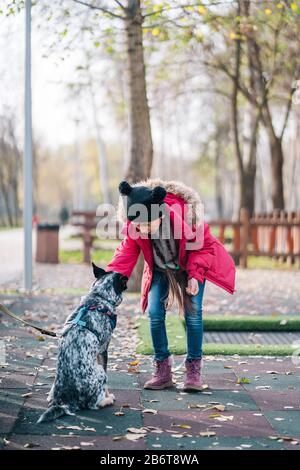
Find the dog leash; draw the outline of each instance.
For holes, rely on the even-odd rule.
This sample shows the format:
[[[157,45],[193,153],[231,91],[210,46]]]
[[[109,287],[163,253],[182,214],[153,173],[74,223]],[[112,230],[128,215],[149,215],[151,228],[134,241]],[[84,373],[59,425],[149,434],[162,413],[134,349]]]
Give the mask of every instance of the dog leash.
[[[59,335],[54,332],[41,328],[26,321],[16,315],[12,312],[6,307],[2,304],[0,302],[0,311],[12,318],[20,322],[25,326],[27,326],[35,329],[41,333],[52,337],[59,337],[57,336]]]

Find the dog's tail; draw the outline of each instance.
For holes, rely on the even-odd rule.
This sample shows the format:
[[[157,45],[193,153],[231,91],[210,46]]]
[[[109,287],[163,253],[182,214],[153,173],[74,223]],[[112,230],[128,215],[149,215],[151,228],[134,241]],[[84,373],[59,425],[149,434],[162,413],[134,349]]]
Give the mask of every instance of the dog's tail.
[[[49,422],[54,420],[65,415],[71,415],[75,414],[71,412],[68,406],[69,405],[60,405],[54,404],[49,407],[40,417],[37,422],[38,424],[44,422]]]

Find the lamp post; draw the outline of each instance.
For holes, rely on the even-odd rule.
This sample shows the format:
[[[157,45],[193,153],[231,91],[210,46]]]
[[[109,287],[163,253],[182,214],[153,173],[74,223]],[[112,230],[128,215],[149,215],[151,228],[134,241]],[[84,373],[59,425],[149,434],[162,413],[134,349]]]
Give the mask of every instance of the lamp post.
[[[24,288],[27,290],[32,290],[32,217],[33,213],[32,204],[32,120],[31,97],[31,0],[26,0],[25,11],[25,70],[24,117],[25,119],[24,146],[23,179],[23,216],[24,238]]]

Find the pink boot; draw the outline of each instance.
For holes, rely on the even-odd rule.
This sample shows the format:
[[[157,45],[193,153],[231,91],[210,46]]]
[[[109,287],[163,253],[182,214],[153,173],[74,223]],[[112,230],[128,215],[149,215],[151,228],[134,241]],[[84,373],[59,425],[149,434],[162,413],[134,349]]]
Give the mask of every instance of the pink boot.
[[[201,391],[202,389],[202,385],[200,379],[200,373],[202,365],[202,359],[196,359],[198,360],[187,361],[186,359],[185,363],[186,369],[186,373],[184,385],[184,390],[187,391],[192,390],[197,391]]]
[[[159,390],[173,386],[171,367],[172,363],[170,356],[163,361],[155,360],[155,372],[152,378],[145,383],[144,388],[146,389]]]

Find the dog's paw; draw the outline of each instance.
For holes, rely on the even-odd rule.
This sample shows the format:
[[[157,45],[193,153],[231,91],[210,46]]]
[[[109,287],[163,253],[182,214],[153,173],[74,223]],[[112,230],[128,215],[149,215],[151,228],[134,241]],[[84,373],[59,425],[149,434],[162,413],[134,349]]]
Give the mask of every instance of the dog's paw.
[[[115,395],[112,393],[111,393],[107,396],[111,398],[114,403],[115,400]]]
[[[109,395],[109,396],[104,398],[99,404],[99,408],[104,408],[104,407],[112,405],[114,402],[114,396]]]

